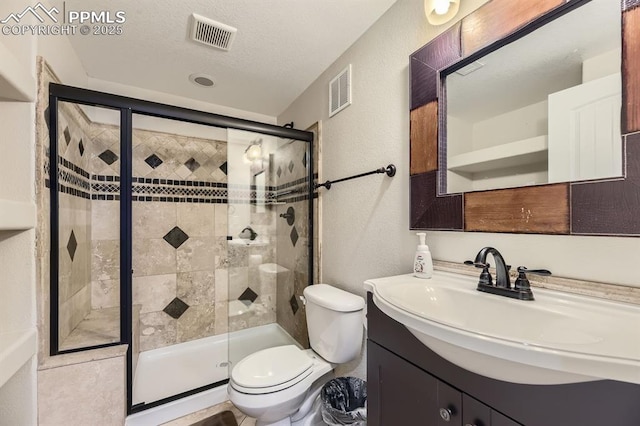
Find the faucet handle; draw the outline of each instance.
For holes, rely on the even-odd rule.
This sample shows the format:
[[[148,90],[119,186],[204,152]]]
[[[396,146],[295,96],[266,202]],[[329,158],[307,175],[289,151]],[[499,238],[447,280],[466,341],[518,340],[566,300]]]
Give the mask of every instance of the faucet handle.
[[[491,275],[489,271],[490,265],[489,263],[476,262],[468,260],[463,263],[466,265],[471,265],[482,269],[479,279],[479,284],[493,285],[493,280]]]
[[[526,291],[530,291],[530,283],[526,275],[528,273],[544,276],[551,276],[551,271],[544,269],[528,269],[522,265],[517,268],[518,275],[519,274],[514,284],[514,288],[517,290]]]
[[[487,263],[476,262],[469,260],[467,260],[463,262],[466,265],[474,266],[477,268],[489,268],[491,264]]]
[[[519,266],[516,271],[520,274],[525,273],[529,273],[544,276],[548,276],[552,275],[551,271],[544,269],[527,269],[527,268],[523,266]]]

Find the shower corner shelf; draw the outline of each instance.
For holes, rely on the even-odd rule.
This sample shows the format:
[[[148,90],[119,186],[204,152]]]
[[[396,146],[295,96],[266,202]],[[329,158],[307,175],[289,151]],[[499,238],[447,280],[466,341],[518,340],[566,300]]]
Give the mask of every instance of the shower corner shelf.
[[[15,231],[26,230],[34,228],[36,223],[36,207],[34,203],[12,201],[5,199],[0,199],[0,231]]]
[[[20,63],[9,49],[0,41],[0,55],[3,59],[0,63],[0,100],[32,102],[36,99],[36,82],[32,74],[31,70]]]
[[[36,354],[37,346],[37,333],[35,328],[31,328],[26,330],[8,332],[4,333],[0,333],[0,388],[24,365]]]

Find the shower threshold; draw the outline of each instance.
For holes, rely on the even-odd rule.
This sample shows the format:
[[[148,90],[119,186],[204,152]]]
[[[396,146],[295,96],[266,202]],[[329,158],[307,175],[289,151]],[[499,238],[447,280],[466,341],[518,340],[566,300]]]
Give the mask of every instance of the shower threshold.
[[[228,379],[230,369],[241,359],[254,352],[271,347],[292,344],[300,346],[279,324],[274,323],[205,338],[140,353],[133,383],[133,404],[148,404],[205,386]]]

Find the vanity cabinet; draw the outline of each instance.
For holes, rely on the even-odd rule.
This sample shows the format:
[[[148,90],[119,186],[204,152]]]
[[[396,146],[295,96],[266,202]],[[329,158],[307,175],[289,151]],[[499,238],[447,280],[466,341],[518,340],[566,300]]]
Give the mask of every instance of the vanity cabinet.
[[[368,356],[370,360],[368,375],[368,422],[369,426],[384,425],[410,425],[414,424],[462,426],[461,406],[462,402],[462,394],[456,389],[439,380],[410,363],[372,342],[368,347]],[[372,393],[372,383],[374,388]]]
[[[463,426],[517,426],[521,424],[515,421],[475,399],[466,394],[462,394],[462,422]]]
[[[452,426],[518,426],[519,424],[466,394],[433,376],[373,342],[368,343],[368,424],[372,426],[403,425]]]
[[[451,363],[426,347],[401,324],[390,318],[378,309],[369,292],[367,309],[368,335],[367,349],[368,401],[368,425],[373,426],[419,425],[430,426],[610,426],[640,426],[640,385],[607,380],[557,385],[525,385],[497,380],[476,374]]]

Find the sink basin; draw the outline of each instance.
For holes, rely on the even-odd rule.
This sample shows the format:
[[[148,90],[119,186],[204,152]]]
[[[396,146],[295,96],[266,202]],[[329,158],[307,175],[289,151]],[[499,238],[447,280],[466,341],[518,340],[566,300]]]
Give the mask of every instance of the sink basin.
[[[534,384],[563,384],[608,379],[640,384],[640,306],[534,288],[535,301],[522,301],[476,291],[477,278],[445,272],[435,271],[432,279],[420,279],[408,274],[365,281],[365,289],[373,293],[373,301],[381,311],[402,324],[425,345],[444,358],[466,369],[491,378],[517,383]]]

